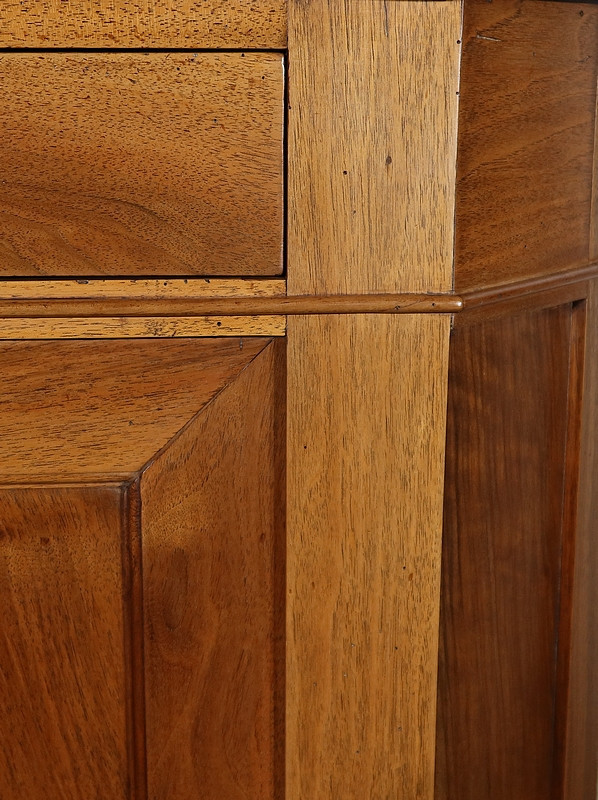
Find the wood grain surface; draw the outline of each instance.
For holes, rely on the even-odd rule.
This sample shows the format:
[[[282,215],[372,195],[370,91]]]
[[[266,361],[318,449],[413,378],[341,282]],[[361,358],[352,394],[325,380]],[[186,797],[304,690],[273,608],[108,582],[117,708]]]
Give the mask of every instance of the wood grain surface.
[[[0,367],[2,374],[0,393],[0,437],[5,444],[0,450],[0,480],[4,482],[59,482],[65,480],[123,479],[135,473],[251,362],[270,340],[265,339],[75,342],[12,342],[0,344]]]
[[[289,0],[289,101],[288,294],[447,291],[452,284],[457,105],[461,18],[461,4],[455,0],[437,3],[336,0]]]
[[[0,284],[0,300],[27,301],[45,301],[65,299],[72,300],[94,300],[101,308],[101,302],[107,300],[205,300],[211,298],[223,299],[281,297],[286,296],[286,282],[282,279],[189,278],[179,279],[165,278],[118,280],[120,279],[30,280],[3,280]]]
[[[596,99],[595,128],[594,141],[593,167],[592,188],[592,193],[590,215],[590,230],[589,257],[590,261],[598,260],[598,86],[597,84]]]
[[[117,800],[131,800],[127,756],[126,683],[123,626],[123,592],[121,550],[122,489],[117,486],[96,487],[0,489],[0,601],[3,609],[0,639],[0,794],[3,800],[62,798],[66,800],[107,797]]]
[[[449,319],[443,316],[347,316],[291,317],[288,331],[287,549],[286,800],[386,800],[391,797],[433,800],[433,784],[441,525]]]
[[[56,48],[73,47],[108,48],[154,47],[176,49],[183,47],[194,48],[260,48],[269,49],[284,48],[286,44],[286,0],[70,0],[66,3],[53,0],[3,0],[0,10],[0,47]]]
[[[286,320],[284,316],[246,317],[211,316],[197,317],[98,317],[31,318],[0,318],[0,340],[121,339],[152,339],[284,336],[286,329]]]
[[[595,797],[598,775],[598,674],[596,667],[598,660],[598,548],[597,526],[598,514],[598,493],[595,488],[598,474],[598,351],[598,283],[593,281],[586,303],[586,360],[581,437],[579,502],[577,512],[577,529],[572,606],[571,644],[565,760],[565,788],[564,797],[568,800],[584,800]]]
[[[243,275],[276,275],[282,271],[282,164],[283,74],[282,54],[272,53],[5,53],[0,56],[0,125],[4,133],[0,141],[0,276],[22,276]]]
[[[143,298],[130,297],[108,298],[17,300],[13,299],[3,300],[0,288],[0,335],[9,338],[89,338],[97,332],[97,337],[130,336],[169,336],[285,335],[287,315],[378,313],[390,314],[439,313],[453,314],[464,307],[461,298],[455,295],[441,294],[332,295],[319,296],[309,295],[277,297],[211,297],[188,299],[183,297]]]
[[[541,274],[587,263],[590,228],[590,208],[598,52],[598,5],[572,2],[546,3],[529,0],[469,0],[465,4],[460,98],[455,271],[455,287],[458,292]]]
[[[579,398],[571,393],[570,366],[572,312],[568,306],[495,320],[454,331],[451,347],[445,489],[437,746],[436,800],[524,800],[562,797],[554,780],[558,780],[556,715],[559,703],[558,645],[568,651],[568,642],[561,625],[561,611],[568,603],[569,575],[562,576],[562,559],[576,534],[567,524],[564,502],[575,465],[567,465],[566,447],[570,416],[578,413]]]
[[[146,631],[147,742],[149,796],[154,800],[234,800],[282,798],[282,788],[284,640],[284,344],[270,345],[216,398],[148,468],[141,477],[144,596]]]

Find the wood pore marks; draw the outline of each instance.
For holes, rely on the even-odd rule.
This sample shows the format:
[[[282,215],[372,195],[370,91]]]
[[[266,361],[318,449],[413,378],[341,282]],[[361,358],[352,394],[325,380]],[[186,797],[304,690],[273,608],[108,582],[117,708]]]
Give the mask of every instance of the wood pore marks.
[[[560,594],[569,577],[561,584],[561,556],[565,536],[567,548],[576,532],[563,529],[563,500],[567,485],[566,446],[570,410],[568,404],[571,334],[571,304],[557,308],[503,318],[455,330],[451,343],[444,517],[436,787],[436,800],[539,800],[554,797],[555,721],[558,688],[557,651],[560,606],[569,602]]]
[[[88,317],[0,318],[0,340],[116,339],[155,339],[284,336],[286,329],[285,316],[250,316],[246,317],[230,316],[176,316]],[[88,307],[85,311],[93,313],[93,309]]]
[[[284,343],[268,346],[143,473],[141,483],[146,636],[147,740],[150,797],[154,800],[223,800],[270,799],[282,797],[282,731],[284,660]]]
[[[0,344],[0,367],[2,374],[0,393],[0,436],[5,445],[0,450],[0,477],[3,481],[78,480],[100,476],[126,477],[137,471],[254,358],[269,343],[267,339],[140,341],[9,342]]]
[[[455,288],[459,292],[586,264],[588,260],[598,45],[598,6],[584,2],[542,3],[531,0],[468,0],[465,5],[460,103],[456,235]]]
[[[282,164],[283,74],[282,54],[271,53],[6,53],[1,56],[0,123],[3,133],[0,142],[0,272],[1,276],[205,275],[274,275],[282,272]]]
[[[286,0],[71,0],[67,3],[48,0],[3,0],[0,10],[0,47],[22,47],[51,48],[74,47],[109,48],[153,47],[158,48],[249,48],[280,49],[286,47]]]
[[[452,284],[457,105],[461,18],[461,2],[395,2],[340,0],[289,1],[289,192],[288,273],[289,294],[326,294],[428,291],[447,291]]]
[[[291,317],[288,336],[287,645],[286,796],[288,800],[385,800],[396,797],[429,800],[433,792],[434,748],[441,521],[449,319],[437,316],[343,316]]]
[[[121,487],[0,489],[0,599],[3,617],[0,630],[0,796],[5,800],[45,800],[50,797],[68,800],[109,797],[115,800],[130,800],[127,754],[126,686],[123,620],[121,540],[124,535],[121,522],[122,492]],[[10,441],[3,436],[3,447],[10,447]]]

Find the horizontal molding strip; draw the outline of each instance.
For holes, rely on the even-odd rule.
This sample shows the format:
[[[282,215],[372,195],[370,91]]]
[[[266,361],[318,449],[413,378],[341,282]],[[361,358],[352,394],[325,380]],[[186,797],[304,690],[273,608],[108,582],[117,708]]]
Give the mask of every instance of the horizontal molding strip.
[[[453,319],[456,327],[469,325],[508,314],[552,307],[582,300],[587,296],[590,282],[598,279],[598,262],[551,274],[462,293],[463,311]]]
[[[256,336],[271,337],[284,336],[286,332],[286,316],[229,316],[220,318],[215,316],[205,317],[74,317],[52,318],[0,318],[0,340],[106,339],[141,338],[173,338],[242,337]]]
[[[167,317],[185,316],[203,317],[304,315],[308,314],[401,313],[453,313],[460,310],[462,303],[456,295],[424,293],[286,296],[285,280],[165,279],[164,280],[14,281],[0,281],[0,317],[9,318],[129,317],[144,316]]]

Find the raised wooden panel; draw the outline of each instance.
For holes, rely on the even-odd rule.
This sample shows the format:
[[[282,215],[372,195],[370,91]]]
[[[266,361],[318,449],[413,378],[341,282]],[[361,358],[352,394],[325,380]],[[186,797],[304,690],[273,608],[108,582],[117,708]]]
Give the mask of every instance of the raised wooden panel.
[[[289,0],[289,174],[288,285],[290,294],[448,291],[452,284],[457,107],[461,20],[461,2],[450,2],[322,0]]]
[[[434,746],[441,528],[449,319],[438,316],[333,315],[289,318],[288,351],[287,583],[286,800],[385,800],[396,797],[431,800],[433,792]]]
[[[43,487],[0,490],[0,594],[2,610],[0,633],[0,796],[5,800],[83,800],[106,797],[116,800],[129,800],[132,779],[127,750],[126,657],[123,615],[124,593],[121,550],[128,536],[123,528],[123,489],[117,486],[63,488]],[[3,437],[3,448],[11,443]]]
[[[5,482],[51,481],[91,479],[95,476],[128,477],[138,470],[261,351],[268,341],[263,339],[231,340],[22,342],[0,343],[0,436],[5,445],[0,450],[0,478]]]
[[[0,474],[0,602],[5,617],[0,630],[0,790],[2,800],[61,798],[65,800],[168,798],[174,800],[254,798],[280,800],[283,782],[285,510],[284,484],[285,344],[252,339],[212,341],[21,343],[0,346],[0,430],[3,444]]]
[[[155,800],[233,800],[281,798],[282,784],[284,641],[284,351],[283,344],[266,348],[144,472],[141,485],[146,641],[147,744],[149,796]]]
[[[580,319],[570,304],[558,308],[510,316],[455,330],[451,343],[445,490],[437,744],[436,800],[543,800],[560,797],[561,746],[569,647],[570,566],[575,537],[574,522],[569,512],[575,503],[578,440],[575,433],[580,402],[577,373],[583,365],[577,362]]]
[[[3,0],[0,10],[0,47],[27,47],[50,48],[74,47],[107,48],[182,48],[283,48],[286,44],[286,0],[70,0],[66,3],[53,0]]]
[[[571,2],[549,3],[530,0],[465,0],[460,99],[456,233],[455,285],[458,292],[560,270],[587,263],[590,228],[590,208],[598,52],[598,7],[594,4]]]
[[[0,276],[184,275],[274,275],[282,272],[282,167],[283,71],[282,54],[272,53],[6,53],[1,55],[0,124],[3,133],[0,144]]]

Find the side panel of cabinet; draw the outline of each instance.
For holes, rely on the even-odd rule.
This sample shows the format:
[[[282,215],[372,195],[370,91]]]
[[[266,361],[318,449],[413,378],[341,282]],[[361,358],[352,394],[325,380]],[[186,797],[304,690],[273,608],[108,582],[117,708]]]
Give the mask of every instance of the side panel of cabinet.
[[[579,533],[576,522],[585,317],[584,305],[569,305],[456,328],[451,342],[441,607],[441,631],[436,789],[436,800],[524,800],[562,797],[569,674],[574,665],[571,656],[571,622],[573,565]]]

